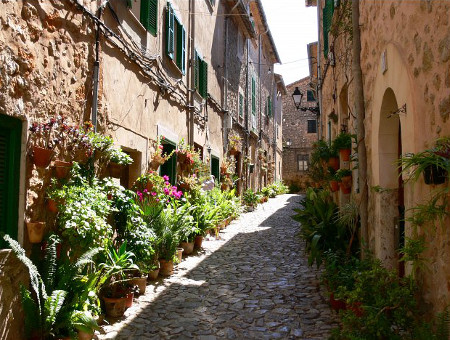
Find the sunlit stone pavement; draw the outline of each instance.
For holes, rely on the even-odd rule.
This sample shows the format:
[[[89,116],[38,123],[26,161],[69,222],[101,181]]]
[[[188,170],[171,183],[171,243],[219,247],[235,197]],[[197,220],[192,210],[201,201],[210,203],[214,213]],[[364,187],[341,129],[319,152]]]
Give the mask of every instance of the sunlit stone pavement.
[[[336,317],[329,307],[319,286],[318,274],[315,268],[309,268],[303,244],[296,235],[299,229],[298,224],[290,218],[300,199],[299,195],[283,195],[271,199],[251,213],[246,213],[220,233],[221,240],[209,240],[203,243],[203,250],[196,255],[185,258],[170,278],[162,279],[148,286],[146,294],[136,299],[132,307],[127,310],[123,319],[103,327],[104,334],[98,335],[99,339],[275,339],[327,339],[331,329],[337,326]]]

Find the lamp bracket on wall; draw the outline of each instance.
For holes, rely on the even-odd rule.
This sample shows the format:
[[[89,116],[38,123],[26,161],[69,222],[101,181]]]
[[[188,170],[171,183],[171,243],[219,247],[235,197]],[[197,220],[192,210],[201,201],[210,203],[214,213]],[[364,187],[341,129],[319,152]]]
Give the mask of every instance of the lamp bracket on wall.
[[[406,104],[406,103],[397,110],[388,114],[387,118],[391,118],[394,115],[404,113],[402,114],[406,114],[407,113]]]

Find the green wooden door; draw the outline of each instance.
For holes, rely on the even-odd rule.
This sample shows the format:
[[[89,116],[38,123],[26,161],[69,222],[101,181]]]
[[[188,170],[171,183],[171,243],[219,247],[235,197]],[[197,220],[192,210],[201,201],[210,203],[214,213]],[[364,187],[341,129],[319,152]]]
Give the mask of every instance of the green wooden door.
[[[18,119],[13,118],[0,113],[0,232],[9,234],[12,238],[17,239],[18,221],[18,205],[19,191],[20,169],[21,137],[22,122]],[[0,239],[0,249],[5,247],[4,242]]]
[[[176,185],[176,154],[174,153],[164,164],[160,166],[160,174],[161,176],[168,175],[170,180],[169,180],[172,185]],[[166,140],[162,143],[163,147],[164,154],[168,154],[172,152],[176,148],[175,144],[169,141]]]
[[[220,181],[220,165],[219,158],[212,156],[211,159],[211,174],[214,175],[215,179],[216,182]]]

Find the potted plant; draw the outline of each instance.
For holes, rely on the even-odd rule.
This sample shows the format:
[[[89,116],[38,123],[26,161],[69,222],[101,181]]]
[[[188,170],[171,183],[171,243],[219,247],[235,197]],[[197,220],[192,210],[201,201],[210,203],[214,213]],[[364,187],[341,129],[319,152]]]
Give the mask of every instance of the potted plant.
[[[149,169],[155,171],[163,164],[173,155],[174,151],[173,151],[168,154],[164,152],[164,147],[162,144],[165,138],[164,136],[158,136],[157,140],[154,143],[154,150],[155,150],[151,155],[151,160],[149,164]]]
[[[341,184],[340,185],[341,191],[343,194],[347,194],[351,193],[352,181],[352,171],[349,169],[339,169],[336,173],[335,178],[339,180]]]
[[[235,155],[240,151],[241,147],[242,138],[234,131],[231,131],[228,136],[229,154],[231,155]]]
[[[333,147],[334,149],[339,151],[340,157],[343,161],[349,161],[350,159],[351,150],[352,144],[352,137],[354,137],[350,134],[345,132],[341,132],[334,140],[333,143]]]
[[[445,182],[448,176],[448,172],[450,169],[450,137],[445,137],[437,140],[434,147],[415,154],[406,154],[400,158],[400,165],[402,168],[402,173],[407,175],[409,179],[416,181],[421,174],[423,174],[425,184],[441,184]]]
[[[41,123],[33,122],[29,128],[30,134],[30,140],[33,144],[32,150],[32,154],[34,163],[37,167],[41,167],[45,168],[48,167],[54,154],[54,149],[58,141],[54,138],[54,134],[53,130],[57,122],[56,118],[52,118],[46,123]]]
[[[132,164],[133,160],[127,153],[126,153],[121,150],[121,148],[110,148],[109,153],[108,151],[110,163],[108,165],[111,177],[120,178],[124,165]]]
[[[244,193],[242,197],[244,203],[247,207],[248,212],[249,211],[253,211],[254,207],[257,206],[259,199],[257,194],[250,188],[244,192]]]
[[[329,182],[331,192],[335,192],[339,190],[339,185],[340,179],[337,175],[336,177],[336,172],[332,173],[330,173],[330,177]]]
[[[332,145],[329,149],[329,156],[328,161],[327,163],[329,168],[331,168],[335,171],[337,171],[340,167],[339,152],[340,151],[336,149],[334,145]]]
[[[104,303],[107,315],[113,317],[118,317],[122,316],[133,297],[134,288],[129,280],[128,275],[131,271],[140,270],[133,261],[134,255],[132,252],[126,250],[126,241],[117,250],[111,245],[106,252],[106,257],[104,262],[100,263],[99,267],[106,279],[102,287],[101,293]]]

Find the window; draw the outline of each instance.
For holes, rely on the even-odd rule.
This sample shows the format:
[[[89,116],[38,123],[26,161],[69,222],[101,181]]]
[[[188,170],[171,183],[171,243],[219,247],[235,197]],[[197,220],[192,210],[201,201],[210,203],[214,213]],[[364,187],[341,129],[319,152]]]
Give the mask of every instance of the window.
[[[185,73],[185,57],[186,53],[185,38],[185,30],[183,26],[175,14],[171,4],[169,2],[167,5],[166,28],[166,52],[169,58],[174,61],[183,74]]]
[[[0,114],[0,232],[9,234],[13,239],[17,239],[19,190],[20,163],[21,145],[21,135],[22,125],[21,120]],[[0,248],[6,247],[4,241],[0,239]]]
[[[244,116],[244,96],[240,90],[239,92],[239,98],[238,107],[239,117],[241,120]]]
[[[169,176],[169,180],[172,185],[176,185],[176,167],[177,163],[176,158],[176,154],[174,153],[165,163],[160,166],[160,175],[162,176],[166,175]],[[166,138],[163,143],[162,142],[164,154],[169,154],[174,150],[176,149],[176,144],[170,141]]]
[[[255,130],[257,129],[256,114],[256,80],[253,76],[252,78],[251,85],[251,102],[252,122],[252,129]]]
[[[307,133],[317,133],[317,124],[316,120],[307,120]]]
[[[157,28],[158,6],[158,0],[141,0],[140,13],[140,21],[143,26],[155,37],[157,33]]]
[[[208,68],[208,64],[204,61],[196,50],[195,49],[194,57],[195,61],[194,62],[194,78],[195,88],[200,95],[205,99],[206,99],[207,95],[208,76],[207,72]]]
[[[215,178],[215,180],[216,182],[220,181],[220,169],[219,158],[212,156],[211,159],[211,173]]]
[[[307,90],[307,101],[309,102],[313,102],[315,101],[315,97],[313,91],[311,90]]]
[[[272,113],[273,108],[271,96],[268,96],[266,102],[266,114],[268,117],[272,117],[273,111]]]
[[[298,166],[298,170],[301,171],[306,171],[308,170],[308,166],[309,160],[308,155],[301,154],[303,155],[297,155]]]
[[[323,41],[324,55],[327,59],[328,55],[329,48],[328,39],[328,34],[331,29],[332,20],[334,11],[334,0],[326,0],[325,6],[323,9]]]

